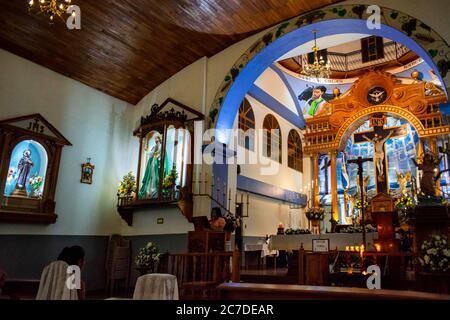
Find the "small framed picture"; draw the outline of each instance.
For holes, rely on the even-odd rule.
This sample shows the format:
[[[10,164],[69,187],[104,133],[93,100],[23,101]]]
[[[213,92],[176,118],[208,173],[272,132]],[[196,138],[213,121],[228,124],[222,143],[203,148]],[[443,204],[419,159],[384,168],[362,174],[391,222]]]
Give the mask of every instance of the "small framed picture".
[[[328,252],[329,250],[329,239],[313,239],[312,242],[312,246],[313,252]]]
[[[87,162],[81,165],[82,167],[81,173],[81,177],[80,181],[81,183],[92,184],[93,173],[94,171],[95,166],[90,163],[90,158],[88,158]]]

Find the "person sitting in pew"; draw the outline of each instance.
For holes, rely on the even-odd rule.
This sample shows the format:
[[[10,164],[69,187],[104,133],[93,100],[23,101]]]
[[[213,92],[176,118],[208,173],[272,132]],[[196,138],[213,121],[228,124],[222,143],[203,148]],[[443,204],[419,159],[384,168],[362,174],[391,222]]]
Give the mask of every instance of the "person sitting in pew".
[[[68,274],[68,270],[69,266],[78,266],[81,270],[83,267],[85,259],[85,253],[83,248],[79,246],[65,247],[56,260],[45,267],[42,273],[37,296],[36,297],[37,300],[81,300],[85,299],[85,283],[79,279],[73,278],[76,274]],[[70,284],[80,285],[79,287],[72,288],[67,285]]]

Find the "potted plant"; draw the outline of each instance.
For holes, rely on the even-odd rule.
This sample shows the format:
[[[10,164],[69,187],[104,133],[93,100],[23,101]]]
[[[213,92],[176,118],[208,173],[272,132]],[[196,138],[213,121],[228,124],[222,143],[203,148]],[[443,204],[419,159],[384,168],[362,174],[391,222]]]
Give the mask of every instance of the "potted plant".
[[[394,204],[395,206],[398,210],[399,222],[402,224],[408,224],[410,217],[411,214],[414,210],[415,205],[413,199],[413,197],[402,196],[402,197],[396,200]]]
[[[123,175],[123,180],[119,183],[118,192],[118,196],[133,196],[136,190],[136,181],[135,177],[131,171],[124,176]]]
[[[135,261],[137,268],[136,268],[141,274],[145,274],[153,272],[155,267],[155,263],[159,261],[160,255],[159,249],[156,244],[152,242],[148,242],[146,245],[139,250],[137,255]]]
[[[175,168],[174,168],[168,173],[170,174],[166,175],[163,181],[162,188],[163,197],[167,199],[173,198],[172,197],[176,183],[176,179],[178,178],[178,174]]]

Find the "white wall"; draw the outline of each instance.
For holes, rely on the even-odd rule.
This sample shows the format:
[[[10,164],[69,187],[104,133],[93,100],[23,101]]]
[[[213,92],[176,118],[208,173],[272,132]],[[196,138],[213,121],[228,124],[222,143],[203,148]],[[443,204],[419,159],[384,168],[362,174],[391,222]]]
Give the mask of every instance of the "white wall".
[[[262,236],[276,234],[278,225],[281,221],[286,231],[287,228],[301,228],[305,229],[308,228],[308,223],[302,209],[290,208],[288,204],[282,201],[277,200],[254,194],[249,194],[248,218],[244,218],[243,236]],[[246,204],[247,198],[247,194],[243,192],[244,206],[244,215],[247,214]],[[242,192],[238,191],[238,198],[240,201]]]
[[[279,75],[272,69],[268,67],[258,78],[255,82],[256,87],[257,86],[275,99],[295,114],[298,115],[298,112],[295,103],[291,94],[283,81]]]
[[[288,167],[288,158],[287,141],[290,130],[295,129],[301,135],[300,130],[295,126],[280,116],[276,114],[270,109],[260,102],[252,97],[247,95],[246,97],[251,105],[254,113],[256,123],[255,125],[257,133],[262,127],[264,119],[267,114],[273,114],[279,123],[282,139],[282,163],[280,164],[262,156],[262,150],[261,150],[257,150],[257,154],[254,152],[249,150],[245,150],[246,153],[258,159],[258,164],[241,164],[241,174],[250,178],[270,184],[278,186],[281,188],[297,192],[303,187],[302,180],[302,173],[298,171]],[[261,174],[261,168],[268,168],[271,164],[278,168],[276,175],[267,175]],[[265,161],[259,165],[259,160]],[[235,127],[237,127],[237,121],[235,121]],[[255,147],[258,147],[258,143],[255,143]],[[259,145],[259,149],[263,146]]]
[[[304,185],[304,181],[303,174],[298,171],[288,167],[287,152],[287,142],[289,131],[294,128],[301,134],[300,130],[280,116],[252,97],[247,95],[246,97],[252,107],[255,117],[255,126],[257,130],[262,128],[264,117],[269,113],[274,115],[279,123],[281,129],[282,139],[282,164],[280,165],[272,160],[262,156],[262,152],[255,142],[255,152],[238,146],[239,152],[244,152],[246,163],[241,163],[241,175],[272,185],[291,191],[300,192]],[[298,209],[290,208],[288,203],[283,201],[254,194],[248,194],[249,203],[248,210],[249,217],[244,219],[244,227],[243,232],[244,236],[264,236],[267,234],[276,234],[278,225],[281,221],[286,228],[307,228],[307,221],[303,213],[303,209]],[[233,188],[236,184],[236,170],[235,166],[230,166],[229,173],[229,187]],[[263,167],[268,168],[270,164],[276,164],[278,169],[277,173],[273,175],[265,175],[260,171]],[[244,206],[244,215],[247,211],[246,205],[247,199],[247,193],[237,190],[237,200],[241,201],[241,194],[243,194]],[[259,162],[256,164],[248,163],[249,157],[253,157]],[[237,128],[238,124],[237,116],[233,127]],[[233,202],[235,198],[233,193],[231,198]],[[309,170],[309,164],[305,167]],[[260,160],[264,161],[262,164]]]
[[[39,113],[60,131],[73,145],[63,148],[56,194],[56,212],[58,216],[57,223],[50,225],[34,225],[0,224],[0,234],[49,234],[72,235],[104,235],[119,231],[121,220],[116,210],[116,201],[117,185],[130,158],[128,143],[132,128],[126,119],[126,112],[130,105],[66,77],[0,49],[0,119],[4,119],[36,113]],[[81,165],[89,156],[95,167],[92,185],[80,184]]]

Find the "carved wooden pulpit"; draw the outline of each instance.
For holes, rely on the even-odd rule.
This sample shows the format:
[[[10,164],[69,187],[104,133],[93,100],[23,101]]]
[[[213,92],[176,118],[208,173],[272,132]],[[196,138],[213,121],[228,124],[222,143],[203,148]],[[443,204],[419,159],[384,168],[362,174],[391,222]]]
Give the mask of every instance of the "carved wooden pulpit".
[[[376,226],[378,234],[378,241],[376,241],[376,244],[380,245],[381,251],[388,251],[386,252],[398,251],[395,239],[395,231],[394,227],[395,217],[396,212],[393,199],[388,195],[384,193],[379,193],[371,200],[371,209],[372,219]]]
[[[221,252],[225,251],[225,232],[221,231],[214,231],[210,229],[209,222],[206,216],[202,216],[198,217],[193,217],[192,221],[194,225],[195,231],[188,232],[188,252],[201,252],[205,253],[212,252]]]

